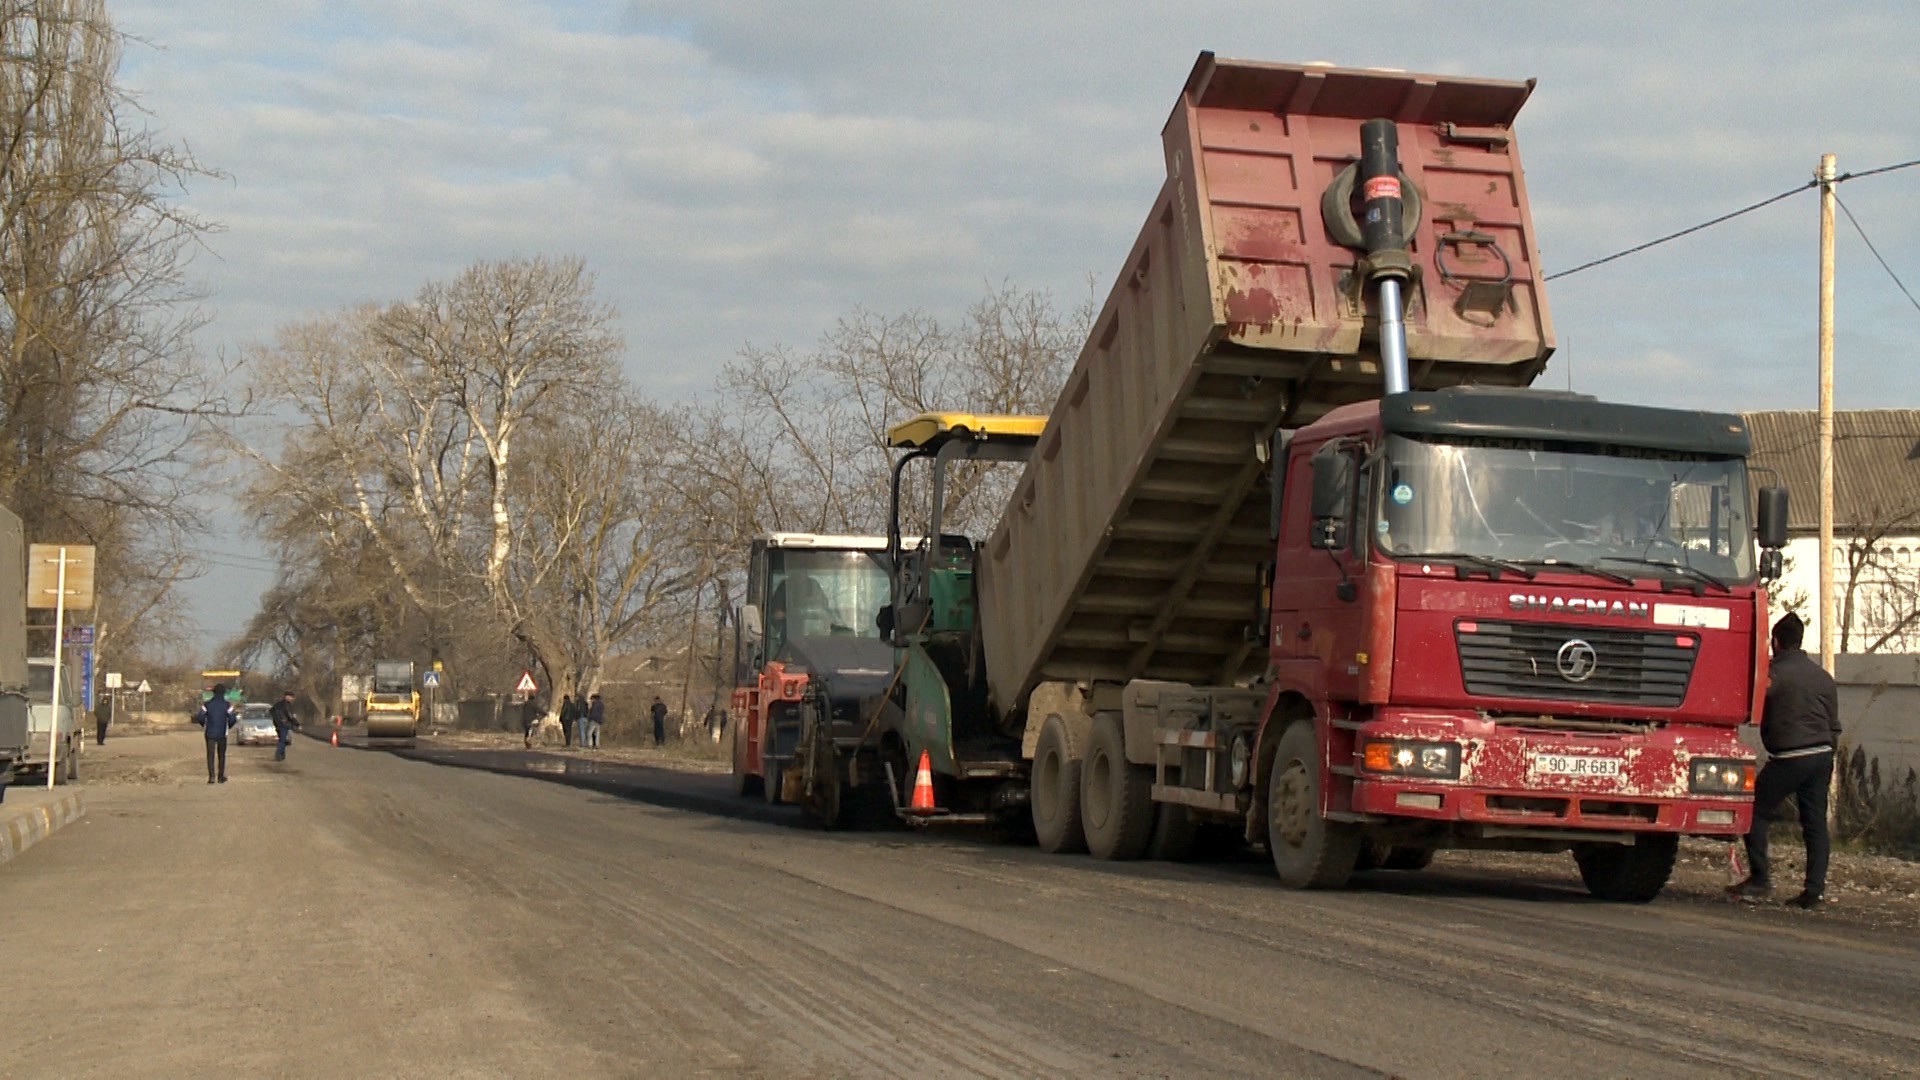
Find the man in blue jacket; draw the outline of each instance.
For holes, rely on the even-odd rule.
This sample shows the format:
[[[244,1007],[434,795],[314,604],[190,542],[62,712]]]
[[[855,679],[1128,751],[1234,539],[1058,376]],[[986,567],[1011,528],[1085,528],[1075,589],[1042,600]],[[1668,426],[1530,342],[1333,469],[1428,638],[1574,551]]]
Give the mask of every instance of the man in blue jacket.
[[[212,689],[210,699],[203,705],[198,721],[202,724],[206,741],[209,784],[226,782],[225,770],[228,732],[234,721],[231,706],[226,697],[226,685],[217,683]]]

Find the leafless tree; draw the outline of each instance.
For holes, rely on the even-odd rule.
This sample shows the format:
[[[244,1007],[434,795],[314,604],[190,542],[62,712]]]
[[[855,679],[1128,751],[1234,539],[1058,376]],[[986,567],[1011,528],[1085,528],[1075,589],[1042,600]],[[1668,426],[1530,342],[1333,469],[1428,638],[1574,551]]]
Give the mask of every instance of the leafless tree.
[[[187,182],[210,175],[184,150],[157,139],[145,127],[139,109],[114,81],[125,39],[112,25],[100,0],[0,0],[0,237],[0,498],[23,517],[32,538],[91,542],[99,548],[100,621],[130,642],[153,642],[165,635],[173,585],[191,567],[180,542],[199,423],[235,412],[195,357],[188,338],[200,321],[187,275],[188,258],[209,227],[173,201]]]
[[[1845,561],[1838,648],[1843,654],[1859,643],[1861,652],[1910,651],[1920,644],[1920,562],[1920,500],[1910,504],[1874,508],[1867,516],[1872,523],[1844,540]]]

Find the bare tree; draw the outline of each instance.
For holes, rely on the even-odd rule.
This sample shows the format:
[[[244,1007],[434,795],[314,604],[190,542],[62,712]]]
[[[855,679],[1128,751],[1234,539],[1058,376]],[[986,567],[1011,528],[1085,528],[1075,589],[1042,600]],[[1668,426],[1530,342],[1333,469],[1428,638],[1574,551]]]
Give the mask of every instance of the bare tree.
[[[33,538],[89,541],[100,548],[101,622],[135,642],[153,642],[167,632],[172,585],[191,568],[179,540],[196,460],[191,445],[199,422],[235,411],[195,359],[188,338],[200,321],[186,273],[189,255],[209,226],[171,201],[191,179],[209,175],[187,152],[157,139],[144,128],[137,106],[115,83],[124,38],[112,25],[100,0],[0,0],[0,249],[0,498],[23,517]]]
[[[1920,545],[1920,501],[1905,505],[1874,508],[1867,516],[1872,523],[1844,540],[1845,565],[1838,647],[1840,652],[1851,652],[1856,643],[1864,644],[1861,652],[1910,651],[1920,640],[1920,566],[1916,566]]]

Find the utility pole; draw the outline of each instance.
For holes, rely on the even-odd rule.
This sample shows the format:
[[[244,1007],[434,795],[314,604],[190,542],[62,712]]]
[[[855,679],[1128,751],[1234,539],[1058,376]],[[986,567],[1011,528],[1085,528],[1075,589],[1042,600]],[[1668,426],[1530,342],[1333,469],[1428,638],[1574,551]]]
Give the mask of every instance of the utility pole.
[[[1834,228],[1836,155],[1822,155],[1816,177],[1820,187],[1820,250],[1818,332],[1819,381],[1818,446],[1819,485],[1819,602],[1821,664],[1830,674],[1835,668],[1835,579],[1833,555],[1834,507],[1833,329],[1834,285]]]

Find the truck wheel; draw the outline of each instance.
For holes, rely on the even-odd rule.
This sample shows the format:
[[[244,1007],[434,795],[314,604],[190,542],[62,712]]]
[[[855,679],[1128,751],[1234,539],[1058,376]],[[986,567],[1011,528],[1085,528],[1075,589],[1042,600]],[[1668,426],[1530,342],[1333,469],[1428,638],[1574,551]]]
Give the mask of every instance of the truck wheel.
[[[66,759],[65,770],[65,781],[70,782],[78,782],[80,773],[79,754],[69,753]]]
[[[1082,762],[1073,758],[1064,723],[1058,716],[1050,716],[1044,724],[1036,747],[1030,778],[1030,806],[1038,847],[1050,853],[1077,853],[1087,851],[1087,840],[1082,820],[1081,789]]]
[[[1674,868],[1677,856],[1678,838],[1674,834],[1643,835],[1633,845],[1599,844],[1575,845],[1573,853],[1583,881],[1592,895],[1603,900],[1628,903],[1648,903],[1662,891]]]
[[[1192,858],[1199,826],[1187,806],[1171,803],[1161,803],[1156,806],[1154,826],[1146,854],[1147,858],[1160,861],[1185,862]]]
[[[1292,724],[1281,737],[1269,779],[1268,800],[1268,845],[1279,877],[1286,886],[1303,889],[1333,889],[1343,887],[1356,867],[1362,842],[1360,831],[1349,823],[1327,821],[1319,812],[1321,780],[1318,750],[1312,723],[1303,721]]]
[[[1123,730],[1118,715],[1107,713],[1095,718],[1081,775],[1081,808],[1088,849],[1095,857],[1110,860],[1133,860],[1143,855],[1151,839],[1155,814],[1150,795],[1151,773],[1144,767],[1131,765],[1125,758]]]

